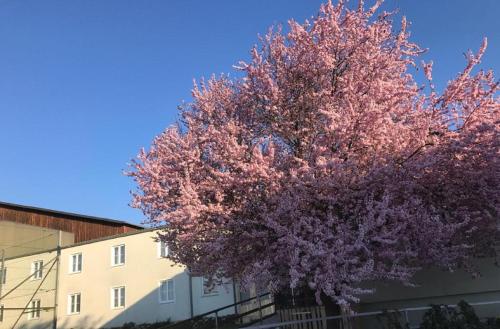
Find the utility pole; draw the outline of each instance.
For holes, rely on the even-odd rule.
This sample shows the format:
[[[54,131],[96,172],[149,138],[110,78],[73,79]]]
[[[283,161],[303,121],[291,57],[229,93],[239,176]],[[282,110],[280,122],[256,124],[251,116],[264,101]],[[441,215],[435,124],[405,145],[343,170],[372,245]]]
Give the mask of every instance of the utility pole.
[[[0,263],[1,261],[0,270],[0,300],[2,295],[3,281],[6,279],[4,278],[5,272],[4,274],[5,268],[5,251],[3,248],[1,251],[1,256]]]
[[[56,268],[55,289],[54,302],[53,323],[53,329],[57,329],[57,324],[58,302],[58,294],[59,282],[60,262],[62,234],[62,232],[60,229],[58,232],[58,243],[57,247],[56,264]]]

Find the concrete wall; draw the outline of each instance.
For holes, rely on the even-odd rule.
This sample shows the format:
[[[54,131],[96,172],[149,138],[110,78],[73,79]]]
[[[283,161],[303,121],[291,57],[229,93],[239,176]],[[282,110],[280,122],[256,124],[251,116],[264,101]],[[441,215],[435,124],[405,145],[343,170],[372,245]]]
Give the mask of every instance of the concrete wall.
[[[42,228],[36,226],[21,224],[4,220],[0,220],[0,251],[5,249],[5,257],[10,258],[56,248],[59,240],[58,230]],[[73,233],[61,231],[61,245],[64,246],[70,245],[74,243],[74,235]]]
[[[406,287],[400,284],[388,283],[379,283],[366,285],[370,287],[376,287],[376,292],[371,295],[362,296],[362,302],[359,308],[360,313],[388,309],[398,309],[428,306],[432,304],[457,304],[461,299],[471,303],[500,301],[500,268],[495,263],[495,258],[476,260],[476,266],[481,276],[474,278],[471,274],[461,270],[452,273],[437,269],[425,270],[417,273],[414,281],[421,286],[413,287]],[[493,305],[476,307],[476,312],[483,317],[500,317],[500,304]],[[410,319],[413,325],[418,323],[424,311],[410,312]]]
[[[7,270],[6,283],[2,288],[2,296],[6,296],[0,302],[6,308],[24,308],[28,303],[32,297],[41,301],[41,307],[54,307],[55,301],[55,295],[56,275],[57,265],[51,266],[56,257],[56,252],[46,252],[7,260],[5,263]],[[46,311],[41,311],[39,319],[28,319],[28,313],[23,313],[23,310],[4,310],[4,321],[0,323],[0,328],[11,328],[19,317],[19,321],[16,328],[28,328],[39,329],[52,328],[52,321],[54,314],[54,308]],[[13,289],[20,283],[31,275],[33,262],[43,260],[44,267],[42,275],[42,279],[37,279],[31,278],[16,289]],[[37,292],[38,285],[41,285],[39,290]]]

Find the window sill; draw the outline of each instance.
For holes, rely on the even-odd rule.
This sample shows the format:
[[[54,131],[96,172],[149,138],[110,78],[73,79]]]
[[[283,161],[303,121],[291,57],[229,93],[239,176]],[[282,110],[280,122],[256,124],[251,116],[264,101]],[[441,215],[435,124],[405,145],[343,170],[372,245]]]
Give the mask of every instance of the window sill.
[[[159,304],[170,304],[175,303],[175,300],[170,300],[172,301],[159,301]]]

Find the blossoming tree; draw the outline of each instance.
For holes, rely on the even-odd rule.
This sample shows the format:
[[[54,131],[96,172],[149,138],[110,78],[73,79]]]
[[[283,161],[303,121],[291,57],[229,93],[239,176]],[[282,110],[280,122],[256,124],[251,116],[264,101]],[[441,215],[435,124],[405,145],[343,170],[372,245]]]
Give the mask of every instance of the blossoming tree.
[[[491,71],[473,71],[486,48],[486,39],[477,53],[467,53],[465,69],[439,93],[432,84],[432,63],[417,63],[423,49],[410,41],[404,18],[398,32],[393,29],[390,12],[375,14],[380,3],[369,9],[350,9],[343,3],[330,3],[322,5],[319,13],[312,21],[301,24],[290,20],[287,33],[278,28],[270,31],[252,51],[251,61],[237,65],[243,76],[234,80],[224,76],[196,84],[193,91],[193,101],[181,108],[182,121],[155,138],[150,150],[141,152],[129,173],[139,185],[132,202],[145,213],[153,225],[166,225],[161,237],[170,245],[170,259],[187,265],[194,272],[219,278],[233,277],[244,283],[257,282],[271,289],[305,286],[313,290],[318,300],[329,295],[337,304],[347,306],[371,290],[359,288],[361,283],[371,280],[391,280],[409,284],[415,272],[422,267],[435,266],[451,269],[468,265],[475,252],[488,250],[495,234],[500,205],[499,112],[498,84]],[[421,69],[428,82],[420,86],[411,75]]]

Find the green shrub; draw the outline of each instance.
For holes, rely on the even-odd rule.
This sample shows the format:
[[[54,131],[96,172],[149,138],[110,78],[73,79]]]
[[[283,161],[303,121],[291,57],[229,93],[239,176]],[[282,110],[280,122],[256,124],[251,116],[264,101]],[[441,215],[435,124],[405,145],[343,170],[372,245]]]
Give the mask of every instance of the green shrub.
[[[460,301],[457,308],[451,308],[445,305],[431,305],[431,309],[426,312],[423,317],[423,320],[420,327],[422,329],[500,329],[500,319],[488,319],[484,322],[480,320],[472,306],[470,306],[466,301]]]
[[[378,321],[384,329],[407,329],[410,327],[402,317],[401,313],[396,310],[384,310],[382,314],[378,315],[377,318]]]

